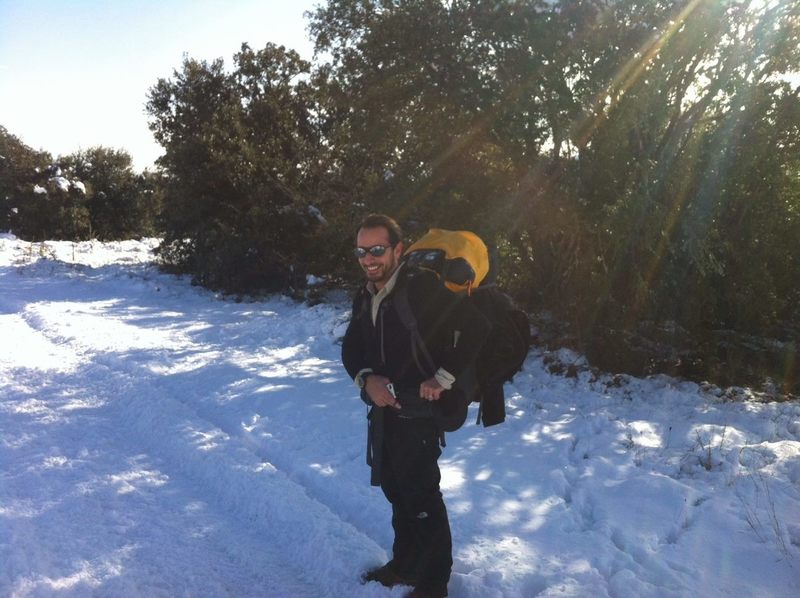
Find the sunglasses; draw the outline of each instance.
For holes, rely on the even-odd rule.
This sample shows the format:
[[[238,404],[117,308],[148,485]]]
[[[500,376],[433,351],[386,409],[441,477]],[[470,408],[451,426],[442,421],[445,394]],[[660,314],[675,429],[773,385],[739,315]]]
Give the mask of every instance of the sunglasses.
[[[359,259],[365,258],[368,253],[374,257],[379,257],[383,256],[388,249],[394,246],[379,245],[375,245],[367,248],[363,247],[356,247],[354,250],[354,255]]]

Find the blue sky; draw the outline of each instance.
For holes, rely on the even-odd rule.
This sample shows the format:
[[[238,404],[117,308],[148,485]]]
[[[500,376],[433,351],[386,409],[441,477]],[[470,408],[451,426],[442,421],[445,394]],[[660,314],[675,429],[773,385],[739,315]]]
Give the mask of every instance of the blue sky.
[[[0,0],[0,124],[32,148],[48,150],[55,156],[98,145],[129,150],[137,169],[148,168],[161,152],[148,129],[144,108],[147,90],[160,78],[169,76],[180,66],[183,54],[200,59],[224,58],[227,63],[245,40],[256,50],[271,41],[297,50],[305,59],[312,59],[313,46],[307,36],[304,12],[324,2],[320,0],[238,0],[225,2],[209,0],[104,0]]]

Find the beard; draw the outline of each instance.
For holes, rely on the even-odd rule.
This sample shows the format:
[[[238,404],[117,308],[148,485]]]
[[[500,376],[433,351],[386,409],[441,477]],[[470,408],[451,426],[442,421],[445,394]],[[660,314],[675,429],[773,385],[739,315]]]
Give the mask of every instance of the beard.
[[[370,270],[367,266],[363,266],[363,269],[366,275],[367,281],[378,284],[385,284],[391,277],[396,269],[396,264],[393,259],[387,263],[382,262],[378,264],[373,264],[373,266],[378,266]]]

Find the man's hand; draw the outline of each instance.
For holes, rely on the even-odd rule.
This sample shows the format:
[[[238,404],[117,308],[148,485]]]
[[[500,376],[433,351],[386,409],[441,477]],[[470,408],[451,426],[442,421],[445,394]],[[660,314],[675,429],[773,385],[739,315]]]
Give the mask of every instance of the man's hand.
[[[430,400],[432,401],[439,400],[443,391],[445,390],[434,377],[433,377],[423,382],[420,386],[420,397],[426,400]]]
[[[388,378],[375,374],[370,374],[366,379],[365,390],[370,399],[376,406],[381,407],[387,406],[399,409],[402,407],[386,386],[392,382]]]

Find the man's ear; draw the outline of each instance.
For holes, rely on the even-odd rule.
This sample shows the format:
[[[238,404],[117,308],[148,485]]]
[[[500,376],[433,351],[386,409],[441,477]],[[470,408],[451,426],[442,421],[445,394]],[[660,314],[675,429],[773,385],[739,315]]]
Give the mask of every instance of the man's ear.
[[[399,241],[395,246],[395,255],[398,260],[401,258],[404,252],[404,245],[403,241]]]

